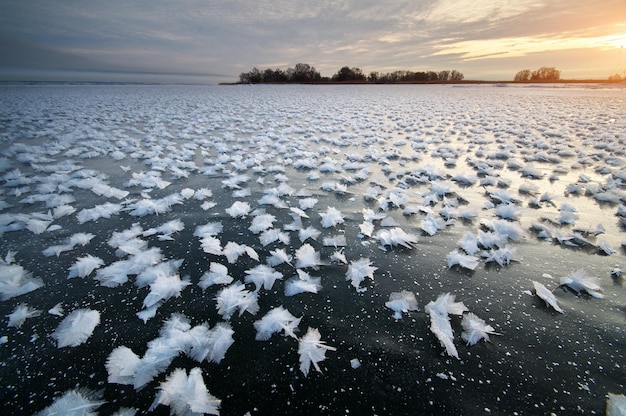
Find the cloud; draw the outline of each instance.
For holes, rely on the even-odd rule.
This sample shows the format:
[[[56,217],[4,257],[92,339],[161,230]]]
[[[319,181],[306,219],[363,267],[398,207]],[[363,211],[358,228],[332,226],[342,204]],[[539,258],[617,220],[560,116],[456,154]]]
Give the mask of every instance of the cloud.
[[[621,40],[626,42],[626,36],[606,36],[608,37],[584,38],[576,38],[550,37],[506,38],[487,40],[466,41],[443,44],[439,46],[439,51],[433,53],[433,56],[453,54],[457,56],[462,60],[472,60],[490,58],[495,56],[504,57],[517,57],[539,52],[549,52],[562,50],[591,48],[598,49],[610,49],[615,48],[615,43]]]
[[[462,23],[489,22],[496,22],[501,20],[519,16],[528,11],[541,7],[544,1],[534,1],[530,0],[522,1],[499,1],[495,2],[490,0],[444,0],[434,3],[435,5],[428,15],[427,20],[435,22],[442,22],[456,24]]]
[[[573,39],[588,39],[587,47],[591,48],[607,36],[624,33],[623,18],[626,14],[626,3],[622,0],[571,0],[565,3],[542,0],[513,1],[463,0],[389,0],[300,1],[284,0],[181,1],[151,0],[88,2],[73,0],[32,0],[28,2],[6,1],[0,16],[0,37],[11,38],[25,50],[17,60],[28,63],[26,51],[38,51],[37,67],[43,67],[47,61],[51,68],[58,68],[60,61],[79,69],[96,64],[102,70],[124,68],[141,71],[164,72],[223,73],[236,78],[240,72],[254,67],[292,66],[299,62],[309,63],[328,76],[345,65],[362,67],[366,70],[425,69],[459,69],[476,61],[495,63],[537,52],[529,47],[534,44],[550,52],[573,47]]]
[[[32,44],[5,37],[0,37],[0,66],[12,68],[55,69],[67,69],[86,70],[95,69],[98,65],[98,63],[85,56],[79,56],[65,51],[61,51]]]

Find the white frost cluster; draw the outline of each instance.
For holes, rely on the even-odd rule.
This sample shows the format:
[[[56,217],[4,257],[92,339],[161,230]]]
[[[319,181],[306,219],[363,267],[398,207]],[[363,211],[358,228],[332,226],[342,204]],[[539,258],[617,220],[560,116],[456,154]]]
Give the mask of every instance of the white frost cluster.
[[[374,279],[374,273],[378,268],[372,265],[372,263],[369,258],[361,258],[361,259],[353,261],[349,264],[348,269],[346,273],[346,280],[350,281],[351,285],[358,291],[362,291],[367,290],[359,285],[366,279],[364,278]]]
[[[429,314],[431,322],[430,330],[437,338],[446,350],[447,354],[458,359],[458,352],[454,343],[454,332],[450,320],[450,315],[463,315],[462,323],[463,331],[461,337],[469,345],[473,345],[483,339],[486,341],[490,340],[489,335],[497,334],[492,326],[486,324],[484,320],[472,313],[463,314],[469,310],[462,302],[455,302],[455,295],[447,293],[441,295],[434,301],[429,302],[424,309]]]
[[[177,368],[169,375],[165,381],[160,384],[157,398],[158,404],[166,405],[170,407],[172,415],[183,416],[195,414],[202,414],[219,415],[221,401],[210,394],[204,382],[201,369],[196,367],[189,371],[188,376],[184,369]]]
[[[14,253],[8,252],[4,259],[0,259],[0,300],[4,301],[11,298],[22,295],[42,287],[44,284],[42,280],[38,278],[33,278],[31,273],[27,271],[20,265],[14,263]]]
[[[259,320],[254,323],[254,327],[257,331],[256,340],[264,341],[269,339],[273,334],[284,330],[284,336],[290,336],[294,338],[298,338],[296,334],[301,318],[296,318],[286,309],[280,306],[270,310],[268,313]]]
[[[336,348],[326,345],[312,322],[338,323],[355,317],[333,316],[361,307],[364,316],[389,309],[397,321],[391,325],[407,329],[422,322],[417,318],[419,294],[396,286],[413,284],[421,291],[447,286],[455,278],[467,294],[501,312],[502,300],[491,298],[498,290],[479,293],[485,280],[503,278],[500,289],[509,288],[520,259],[518,242],[527,240],[548,258],[571,248],[581,256],[593,255],[597,275],[617,267],[619,227],[602,226],[597,218],[604,214],[626,227],[626,169],[624,125],[617,89],[607,85],[599,94],[585,87],[584,94],[550,87],[516,88],[429,86],[420,91],[427,104],[392,88],[317,91],[302,101],[300,86],[275,94],[275,88],[222,90],[216,95],[168,86],[166,99],[151,99],[162,87],[139,90],[102,106],[93,101],[128,88],[54,87],[56,99],[31,99],[50,92],[50,86],[13,86],[3,89],[0,112],[3,153],[0,157],[0,237],[5,246],[19,249],[19,263],[11,250],[0,262],[0,300],[5,302],[5,333],[0,342],[28,365],[47,359],[27,352],[52,339],[58,348],[80,347],[57,352],[69,356],[104,350],[109,382],[159,392],[154,406],[168,405],[172,414],[219,413],[219,401],[207,393],[204,370],[221,362],[234,341],[256,332],[255,348],[268,350],[277,344],[297,346],[301,372],[306,378]],[[432,333],[450,357],[458,357],[456,331],[467,346],[494,339],[494,319],[481,319],[447,292],[425,306]],[[580,270],[559,279],[558,293],[533,280],[533,302],[563,314],[559,301],[570,292],[608,300],[602,314],[614,320],[621,276],[614,272],[615,286],[602,288],[600,279]],[[76,389],[59,398],[41,414],[94,414],[101,401]],[[128,328],[143,337],[165,319],[158,336],[135,352],[126,345],[112,345]],[[550,112],[538,115],[533,102],[549,88]],[[357,304],[336,305],[337,294],[355,287]],[[523,305],[509,292],[515,315],[527,322]],[[19,376],[12,390],[23,399],[28,392]],[[624,400],[612,394],[606,407],[617,412]],[[167,307],[195,314],[189,319],[178,313],[160,316]],[[376,274],[376,291],[368,297],[362,293]],[[515,111],[503,111],[500,98],[516,102]],[[263,359],[251,351],[237,352],[236,358]],[[169,368],[191,360],[201,363],[197,368]],[[135,410],[107,409],[107,414],[128,415]],[[51,284],[50,293],[30,293],[45,284]],[[563,351],[575,354],[577,346],[570,342]],[[248,101],[243,107],[230,100],[236,96]],[[29,338],[33,348],[14,345]],[[455,239],[457,245],[432,258]],[[310,328],[300,338],[300,323]],[[331,108],[318,98],[325,98],[332,97]],[[590,369],[589,379],[598,376],[598,370]]]
[[[210,329],[207,323],[193,326],[185,316],[178,314],[173,314],[164,324],[160,331],[159,337],[149,342],[147,350],[141,359],[127,346],[120,346],[114,349],[108,357],[106,363],[108,375],[108,381],[112,383],[133,385],[135,389],[139,390],[168,368],[172,361],[181,353],[200,363],[204,361],[218,363],[223,359],[227,351],[234,342],[233,336],[234,332],[228,323],[219,323]]]

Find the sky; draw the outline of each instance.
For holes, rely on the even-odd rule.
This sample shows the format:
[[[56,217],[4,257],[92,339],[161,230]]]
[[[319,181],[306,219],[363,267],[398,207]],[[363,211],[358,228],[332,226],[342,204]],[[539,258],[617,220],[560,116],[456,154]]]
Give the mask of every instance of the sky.
[[[358,67],[365,73],[401,70],[422,71],[457,70],[464,74],[466,80],[511,80],[519,70],[556,67],[564,79],[605,79],[614,74],[626,75],[626,0],[335,0],[295,1],[281,0],[116,0],[96,1],[74,0],[0,0],[0,80],[123,80],[215,82],[238,80],[239,74],[257,68],[287,69],[298,63],[308,63],[325,76],[331,76],[344,66]]]

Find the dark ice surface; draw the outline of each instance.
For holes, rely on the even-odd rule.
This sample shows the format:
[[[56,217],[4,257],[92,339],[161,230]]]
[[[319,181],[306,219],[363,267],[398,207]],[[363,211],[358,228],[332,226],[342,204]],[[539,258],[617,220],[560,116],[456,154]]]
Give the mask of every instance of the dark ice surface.
[[[39,289],[1,301],[0,398],[8,414],[34,414],[71,389],[98,391],[104,403],[96,411],[108,416],[123,408],[135,408],[138,414],[171,414],[163,404],[150,411],[160,385],[175,368],[201,368],[206,388],[221,401],[221,415],[341,414],[536,415],[604,414],[607,393],[626,394],[626,297],[619,272],[624,260],[626,110],[624,89],[592,85],[478,86],[290,86],[0,85],[0,257],[14,251],[15,262],[44,283]],[[288,231],[289,245],[278,241],[264,246],[249,228],[254,214],[234,219],[225,211],[238,199],[275,216],[277,230],[293,221],[289,207],[298,207],[305,194],[319,200],[301,221],[322,231],[318,240],[306,240],[321,254],[322,265],[306,272],[322,279],[320,292],[284,296],[284,284],[297,270],[286,263],[274,267],[285,277],[258,293],[259,313],[231,317],[234,342],[220,363],[196,362],[182,353],[145,388],[109,383],[105,362],[115,348],[126,345],[141,357],[172,313],[185,315],[192,325],[224,323],[214,300],[222,285],[202,289],[197,284],[212,261],[226,265],[232,278],[244,282],[246,271],[267,260],[272,249],[284,248],[292,257],[303,244],[295,231]],[[118,287],[104,287],[91,275],[68,279],[68,271],[78,258],[91,254],[107,265],[122,259],[108,243],[113,234],[138,224],[144,231],[177,218],[185,228],[162,241],[155,235],[142,237],[150,247],[160,247],[164,260],[184,259],[178,274],[192,283],[165,301],[146,323],[137,316],[151,288],[135,286],[135,275]],[[506,244],[516,255],[509,265],[487,262],[485,253],[474,270],[448,265],[447,258],[467,232],[477,235],[495,219],[500,190],[512,197],[521,214],[508,220],[524,231],[524,236]],[[461,316],[450,317],[459,358],[449,356],[430,329],[430,318],[423,308],[442,293],[451,293],[499,334],[469,347],[461,338]],[[316,327],[333,351],[305,376],[299,369],[298,340],[275,333],[268,341],[256,341],[253,323],[278,305],[300,318],[299,336]],[[46,312],[61,301],[66,316],[81,307],[99,311],[101,318],[92,335],[80,346],[58,348],[52,335],[63,318]],[[364,208],[388,215],[402,229],[419,237],[413,248],[382,246],[375,235],[361,234]],[[244,255],[231,265],[224,256],[205,253],[194,230],[210,222],[222,222],[221,247],[232,241],[254,248],[260,261]],[[132,215],[128,209],[136,200],[155,199],[205,187],[213,193],[206,200],[182,199],[158,214]],[[341,248],[348,262],[368,257],[377,271],[356,290],[345,278],[349,265],[330,259]],[[599,281],[604,299],[559,286],[561,279],[581,269]],[[52,219],[47,229],[39,233],[27,229],[28,220],[54,214],[54,195],[71,195],[75,213]],[[429,210],[439,219],[445,206],[475,211],[475,219],[454,217],[432,236],[421,228]],[[415,292],[419,308],[397,320],[385,305],[391,292]],[[80,177],[95,178],[129,194],[120,199],[68,184]],[[52,256],[42,252],[79,232],[95,234],[89,243]],[[108,217],[80,223],[78,213],[107,202],[123,205],[122,210]],[[171,184],[163,188],[129,184],[133,173],[152,171]],[[9,315],[21,304],[43,311],[17,328],[7,325]],[[558,313],[534,294],[533,281],[540,282],[553,292],[565,313]],[[285,206],[261,205],[259,199],[275,191],[282,181],[294,190],[279,196]],[[323,229],[320,216],[331,206],[339,210],[345,222]],[[239,185],[251,195],[237,198],[224,181],[242,173],[249,177]],[[323,246],[323,238],[345,234],[345,248]],[[390,191],[407,197],[401,206],[384,203]],[[433,182],[448,185],[450,191],[431,200]],[[564,203],[576,210],[574,222],[561,222]],[[544,224],[552,233],[547,237],[538,235],[535,224]],[[365,199],[369,187],[380,187],[378,198]],[[25,198],[47,195],[33,202]]]

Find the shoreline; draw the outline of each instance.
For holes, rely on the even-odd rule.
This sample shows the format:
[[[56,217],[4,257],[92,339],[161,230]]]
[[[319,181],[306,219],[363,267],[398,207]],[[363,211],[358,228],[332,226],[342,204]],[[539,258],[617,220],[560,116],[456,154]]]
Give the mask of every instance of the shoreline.
[[[0,80],[0,85],[4,86],[13,85],[100,85],[104,86],[119,85],[144,85],[148,86],[163,85],[215,85],[226,86],[249,85],[484,85],[530,85],[553,84],[599,84],[604,85],[613,84],[620,85],[618,84],[626,85],[626,81],[615,81],[605,80],[586,79],[582,80],[533,81],[499,81],[477,80],[447,81],[443,82],[435,81],[402,81],[390,83],[380,83],[353,81],[345,81],[339,82],[335,81],[321,82],[267,82],[255,83],[229,82],[209,83],[189,82],[191,83],[180,82],[128,81],[77,81],[55,80]]]
[[[615,81],[587,79],[585,80],[566,80],[544,81],[498,81],[476,80],[448,81],[443,82],[437,81],[404,81],[389,83],[383,83],[356,81],[350,81],[306,82],[269,82],[253,83],[231,82],[221,82],[217,85],[261,85],[265,84],[270,85],[454,85],[493,84],[518,84],[522,85],[527,84],[622,84],[626,84],[624,81]]]

